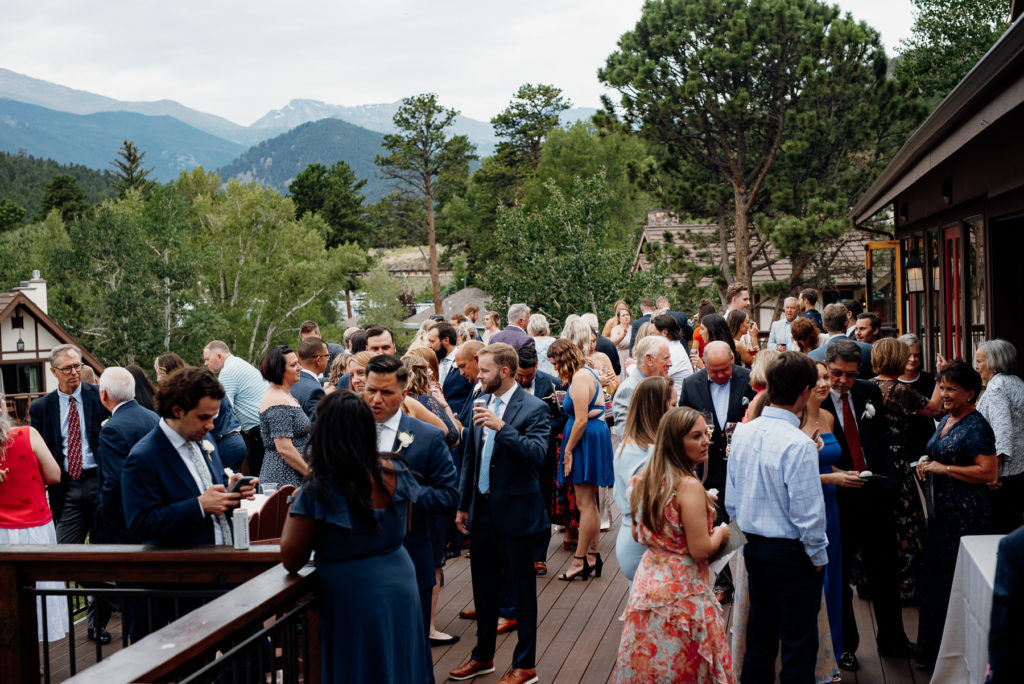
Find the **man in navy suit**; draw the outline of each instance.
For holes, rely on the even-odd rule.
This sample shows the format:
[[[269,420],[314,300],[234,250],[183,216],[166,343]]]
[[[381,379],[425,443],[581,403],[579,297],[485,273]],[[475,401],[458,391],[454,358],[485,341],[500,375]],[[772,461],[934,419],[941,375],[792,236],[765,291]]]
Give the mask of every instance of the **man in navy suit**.
[[[299,404],[311,422],[315,422],[315,411],[317,403],[326,395],[320,383],[319,378],[326,368],[329,355],[327,344],[319,337],[308,336],[302,340],[297,351],[301,368],[299,381],[292,385],[290,392]]]
[[[705,350],[705,368],[683,380],[683,388],[679,401],[679,406],[688,406],[698,411],[711,414],[714,428],[710,445],[705,484],[706,488],[719,490],[717,523],[729,521],[724,506],[728,494],[726,490],[727,449],[732,429],[742,421],[750,400],[756,395],[750,386],[750,371],[734,364],[732,352],[727,343],[720,341],[707,343]],[[716,579],[715,593],[720,602],[727,603],[732,599],[733,587],[730,569],[726,566]]]
[[[638,331],[643,324],[649,322],[656,311],[656,302],[653,298],[645,297],[640,301],[640,307],[641,315],[634,320],[631,326],[630,341],[630,353],[632,354],[636,341]]]
[[[491,344],[504,343],[511,345],[516,350],[524,346],[536,347],[536,343],[526,332],[530,316],[530,310],[525,304],[517,303],[509,307],[508,314],[508,324],[505,329],[494,335],[489,340]]]
[[[79,347],[69,344],[55,346],[49,356],[50,371],[57,379],[58,389],[33,402],[29,410],[31,426],[41,434],[47,446],[61,467],[61,481],[47,488],[59,544],[85,543],[87,535],[95,541],[99,520],[97,515],[102,473],[100,469],[99,434],[103,421],[110,416],[102,404],[97,386],[82,382],[82,356]],[[105,628],[111,614],[108,602],[91,600],[87,613],[89,639],[109,643],[111,639]]]
[[[852,475],[868,469],[886,479],[865,483],[857,477],[845,478],[837,492],[841,539],[843,590],[843,643],[840,648],[840,668],[853,671],[859,667],[855,654],[859,644],[859,634],[853,609],[853,592],[849,582],[854,556],[860,551],[871,596],[877,630],[877,648],[880,655],[896,657],[911,657],[915,650],[905,634],[900,601],[897,560],[898,555],[895,519],[900,480],[899,468],[888,447],[886,433],[885,406],[879,386],[858,378],[862,358],[859,345],[848,338],[835,341],[828,346],[825,359],[832,383],[830,398],[821,405],[835,416],[834,434],[842,450],[836,467]],[[829,316],[831,307],[841,305],[830,304],[824,311]]]
[[[232,510],[238,506],[242,497],[253,498],[254,486],[249,485],[234,493],[227,491],[242,474],[226,476],[214,441],[207,438],[226,392],[211,371],[204,368],[185,367],[167,377],[159,386],[156,397],[160,418],[156,426],[131,449],[122,470],[122,504],[129,533],[133,542],[168,546],[231,545],[232,539],[229,518]],[[159,629],[175,619],[173,602],[153,600],[152,629]],[[132,641],[138,640],[148,632],[146,621],[138,620],[129,625]]]
[[[1024,640],[1024,527],[1019,527],[999,542],[993,594],[989,636],[989,662],[991,669],[991,676],[987,684],[1001,684],[1015,681],[1024,667],[1024,654],[1021,649],[1021,644]]]
[[[439,322],[429,329],[427,335],[427,344],[434,352],[438,360],[439,382],[446,400],[455,415],[459,415],[463,409],[471,392],[471,386],[464,376],[459,372],[457,362],[457,330],[446,322]]]
[[[131,544],[122,504],[121,475],[126,458],[134,445],[153,429],[159,421],[159,416],[153,411],[139,405],[135,398],[135,382],[133,377],[126,369],[118,367],[108,367],[99,378],[99,389],[101,401],[112,417],[105,422],[100,430],[99,449],[102,474],[102,484],[99,496],[98,516],[101,523],[97,532],[98,541],[105,543]]]
[[[511,669],[500,681],[504,684],[525,684],[538,681],[535,668],[537,621],[536,578],[533,562],[533,547],[536,536],[550,525],[540,483],[550,437],[549,407],[541,400],[524,392],[515,379],[518,363],[516,351],[509,344],[489,344],[478,353],[479,374],[486,406],[474,407],[474,426],[468,431],[464,465],[459,489],[460,500],[455,524],[470,537],[473,594],[478,617],[477,642],[469,661],[449,673],[450,679],[465,680],[493,671],[500,585],[503,572],[516,608],[518,637]]]
[[[454,466],[442,430],[410,417],[400,410],[408,380],[408,370],[395,355],[378,355],[368,362],[364,396],[370,407],[377,425],[379,451],[397,453],[403,458],[411,471],[415,473],[420,487],[419,495],[413,507],[410,528],[404,539],[404,544],[413,561],[419,588],[425,628],[429,635],[432,590],[436,582],[435,560],[428,518],[430,514],[452,515],[457,504],[457,480]]]
[[[868,380],[875,376],[871,363],[871,356],[872,348],[870,344],[853,340],[846,335],[847,309],[843,304],[833,303],[826,306],[822,314],[823,324],[830,337],[825,344],[811,351],[808,355],[816,361],[825,361],[828,347],[834,343],[843,340],[854,342],[861,352],[861,361],[859,365],[859,379]]]

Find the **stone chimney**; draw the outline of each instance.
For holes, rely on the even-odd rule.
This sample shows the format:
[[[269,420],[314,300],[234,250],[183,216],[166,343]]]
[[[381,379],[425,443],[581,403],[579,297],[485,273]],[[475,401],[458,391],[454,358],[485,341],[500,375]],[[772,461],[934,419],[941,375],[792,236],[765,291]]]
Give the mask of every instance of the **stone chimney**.
[[[21,281],[19,287],[14,288],[15,293],[19,291],[23,293],[37,306],[41,309],[43,313],[48,313],[47,285],[47,281],[41,278],[39,270],[33,270],[32,275],[32,279],[28,281]]]

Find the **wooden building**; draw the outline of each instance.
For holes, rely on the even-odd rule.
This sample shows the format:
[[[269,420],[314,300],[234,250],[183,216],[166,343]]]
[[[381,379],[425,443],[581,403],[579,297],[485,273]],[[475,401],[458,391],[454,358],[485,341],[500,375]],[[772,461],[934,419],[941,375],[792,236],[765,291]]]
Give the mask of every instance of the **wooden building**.
[[[0,293],[0,391],[5,395],[8,412],[16,422],[28,422],[28,407],[31,401],[57,388],[57,379],[49,369],[49,352],[60,344],[70,343],[82,348],[84,363],[92,367],[98,376],[103,371],[103,365],[66,332],[48,313],[46,281],[39,277],[39,271],[34,271],[32,279],[23,282],[11,292]]]
[[[1024,140],[1024,25],[1019,18],[1024,2],[1012,3],[1013,24],[909,139],[853,209],[853,219],[857,225],[883,212],[891,212],[895,225],[895,241],[875,245],[885,262],[897,264],[897,286],[886,295],[873,286],[868,301],[885,301],[889,319],[882,322],[916,334],[923,340],[926,362],[930,367],[936,351],[952,358],[970,361],[978,344],[984,339],[1005,338],[1024,351],[1024,320],[1018,300],[1024,284]]]

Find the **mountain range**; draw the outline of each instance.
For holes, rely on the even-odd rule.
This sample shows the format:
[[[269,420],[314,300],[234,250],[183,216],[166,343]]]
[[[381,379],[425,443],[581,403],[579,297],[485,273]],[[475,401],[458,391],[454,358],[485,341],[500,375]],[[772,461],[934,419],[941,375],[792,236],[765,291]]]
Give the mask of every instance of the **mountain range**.
[[[255,180],[286,192],[289,181],[310,163],[332,164],[339,159],[347,162],[360,177],[367,178],[366,197],[377,198],[386,190],[376,179],[374,161],[383,134],[394,132],[393,116],[402,102],[353,106],[336,105],[308,99],[296,99],[280,109],[273,109],[248,127],[221,117],[196,110],[169,99],[149,102],[123,101],[49,82],[0,68],[0,150],[106,169],[124,140],[132,140],[147,153],[145,164],[154,168],[154,178],[164,182],[196,166],[221,170],[222,177]],[[497,141],[490,123],[459,115],[452,126],[453,133],[467,136],[476,146],[480,158],[492,154]],[[597,110],[580,106],[563,113],[562,125],[589,118]],[[320,126],[302,127],[315,122]]]

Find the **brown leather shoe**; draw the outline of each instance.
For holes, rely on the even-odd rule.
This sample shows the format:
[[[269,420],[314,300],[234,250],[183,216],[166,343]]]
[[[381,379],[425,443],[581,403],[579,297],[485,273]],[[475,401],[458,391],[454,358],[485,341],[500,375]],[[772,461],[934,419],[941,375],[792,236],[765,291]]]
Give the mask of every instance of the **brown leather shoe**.
[[[471,620],[475,620],[477,616],[477,611],[474,609],[464,609],[459,612],[459,618],[464,619]]]
[[[498,622],[497,631],[496,633],[500,635],[515,630],[517,625],[517,620],[513,619],[509,619],[499,618]]]
[[[534,562],[535,574],[538,576],[543,576],[547,574],[547,567],[546,562]]]
[[[469,661],[449,672],[449,679],[460,681],[475,678],[475,677],[494,672],[493,660],[484,662],[471,659]]]
[[[498,682],[498,684],[535,684],[538,680],[536,668],[524,669],[513,668],[506,673]]]

